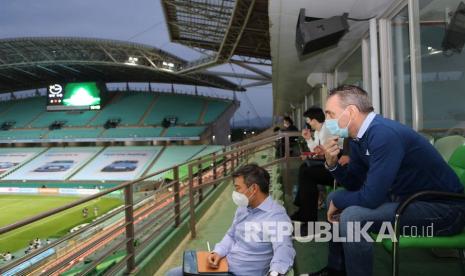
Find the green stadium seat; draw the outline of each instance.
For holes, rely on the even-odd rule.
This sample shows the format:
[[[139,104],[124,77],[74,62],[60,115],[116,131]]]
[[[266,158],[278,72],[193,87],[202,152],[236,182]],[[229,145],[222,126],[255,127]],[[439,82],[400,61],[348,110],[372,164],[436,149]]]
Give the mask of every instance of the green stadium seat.
[[[458,176],[463,186],[465,187],[465,145],[462,145],[456,149],[450,158],[448,163]]]
[[[104,125],[107,120],[114,118],[120,118],[121,120],[120,126],[137,125],[144,114],[150,105],[155,96],[155,93],[145,93],[139,92],[137,93],[121,93],[121,95],[116,95],[116,98],[105,106],[99,113],[97,117],[89,124],[92,126],[99,126]]]
[[[58,111],[52,112],[44,112],[36,119],[31,123],[31,127],[36,128],[45,128],[52,124],[55,121],[66,121],[65,126],[68,127],[73,127],[86,126],[93,117],[97,115],[97,111],[70,112]]]
[[[169,127],[165,133],[164,137],[194,137],[199,136],[205,131],[206,127]]]
[[[48,139],[68,139],[87,138],[98,138],[100,134],[103,130],[102,128],[77,128],[75,129],[61,129],[50,131],[47,136]]]
[[[222,113],[226,111],[227,108],[231,105],[231,101],[223,101],[211,100],[209,101],[208,102],[207,109],[202,122],[206,124],[211,123],[217,119]]]
[[[46,101],[45,97],[35,97],[33,98],[27,98],[23,99],[15,100],[11,102],[11,106],[3,113],[1,115],[0,123],[8,121],[15,121],[16,123],[12,128],[24,128],[29,126],[27,125],[42,112],[46,112],[45,108]]]
[[[461,261],[463,261],[463,251],[465,248],[465,230],[457,235],[450,236],[424,237],[400,236],[399,241],[399,249],[404,248],[423,248],[430,249],[434,248],[457,249],[460,251]],[[465,187],[465,144],[457,148],[450,157],[449,164],[459,177],[461,182]],[[391,239],[384,239],[382,243],[385,249],[389,252],[393,252],[393,244]],[[398,260],[392,259],[393,264]],[[372,237],[376,237],[376,235],[372,233]]]
[[[11,129],[7,131],[0,131],[0,140],[19,140],[38,139],[42,139],[44,136],[48,131],[48,129],[30,130],[19,130]]]
[[[167,146],[158,159],[154,165],[150,169],[146,175],[151,174],[159,171],[190,160],[196,156],[205,149],[205,145],[188,145],[184,146]],[[154,177],[154,179],[158,179],[163,177],[168,174],[163,174]]]
[[[144,125],[160,125],[164,118],[168,116],[176,116],[178,119],[177,124],[193,124],[197,123],[204,105],[205,100],[196,96],[186,95],[177,95],[161,94],[157,98],[153,108],[147,116],[144,121]]]
[[[149,128],[114,128],[108,129],[104,132],[103,133],[101,137],[110,138],[133,138],[142,137],[146,138],[153,137],[159,137],[163,129],[164,128],[158,127],[151,127]]]
[[[447,162],[454,151],[460,146],[465,144],[465,137],[457,135],[452,135],[454,136],[447,136],[439,139],[435,142],[434,146],[439,152],[446,161]]]

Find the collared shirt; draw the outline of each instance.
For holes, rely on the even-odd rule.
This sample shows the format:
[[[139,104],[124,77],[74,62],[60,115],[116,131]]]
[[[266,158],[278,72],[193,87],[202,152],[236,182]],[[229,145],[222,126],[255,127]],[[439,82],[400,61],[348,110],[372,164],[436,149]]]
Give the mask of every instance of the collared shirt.
[[[276,240],[266,241],[263,237],[263,229],[253,228],[257,232],[251,233],[251,224],[254,227],[260,225],[280,225],[279,223],[291,225],[291,222],[284,208],[269,196],[256,208],[244,207],[239,207],[236,211],[232,225],[220,243],[216,244],[214,251],[222,257],[226,256],[229,266],[229,271],[233,273],[237,276],[261,275],[265,275],[270,271],[275,271],[283,275],[292,267],[295,255],[295,251],[293,247],[291,235],[292,229],[287,234],[278,236]],[[254,239],[256,233],[261,240]],[[272,227],[269,229],[277,229]]]
[[[374,119],[376,115],[376,113],[374,112],[370,112],[365,119],[362,124],[357,134],[357,138],[360,139],[361,139],[367,130],[371,123]]]
[[[313,152],[316,146],[324,144],[326,139],[328,138],[329,134],[326,128],[324,123],[323,123],[321,128],[318,132],[318,130],[315,130],[313,139],[306,140],[308,148],[309,148],[311,152]]]

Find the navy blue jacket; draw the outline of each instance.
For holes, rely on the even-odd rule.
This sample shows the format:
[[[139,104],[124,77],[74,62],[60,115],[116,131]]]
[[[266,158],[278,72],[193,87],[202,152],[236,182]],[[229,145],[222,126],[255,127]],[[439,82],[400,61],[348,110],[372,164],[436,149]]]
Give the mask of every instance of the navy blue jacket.
[[[370,208],[376,208],[385,202],[400,201],[420,191],[429,190],[462,193],[464,189],[457,176],[432,145],[422,136],[410,128],[399,123],[376,115],[361,139],[351,139],[350,144],[351,153],[349,165],[345,167],[338,166],[332,173],[335,179],[347,189],[336,195],[333,200],[334,205],[340,209],[355,205]]]

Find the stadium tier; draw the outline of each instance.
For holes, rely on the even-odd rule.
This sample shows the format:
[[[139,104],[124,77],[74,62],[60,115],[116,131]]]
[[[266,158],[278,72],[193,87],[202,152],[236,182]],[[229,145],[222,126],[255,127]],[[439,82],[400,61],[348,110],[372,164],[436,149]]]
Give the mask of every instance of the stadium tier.
[[[47,132],[47,138],[50,139],[68,139],[89,138],[98,138],[103,131],[105,131],[101,128],[97,128],[96,127],[92,128],[79,128],[59,129]]]
[[[49,130],[45,129],[23,129],[19,130],[16,130],[0,131],[0,139],[4,141],[19,140],[21,140],[42,139],[47,132]]]
[[[205,129],[205,127],[170,127],[172,128],[168,128],[165,134],[166,137],[192,137],[199,136]]]
[[[123,139],[138,140],[152,139],[157,140],[183,139],[196,140],[207,130],[209,126],[223,115],[233,103],[232,101],[200,96],[147,92],[109,92],[108,101],[100,110],[76,111],[46,111],[46,97],[38,97],[0,102],[0,127],[0,142],[6,143],[17,142],[65,141],[70,140],[76,141],[105,140]],[[164,119],[175,119],[167,126],[162,126]],[[58,123],[58,127],[53,126]]]
[[[210,123],[217,119],[227,108],[229,104],[228,102],[224,101],[217,101],[213,100],[208,102],[207,108],[205,114],[203,118],[202,123]]]
[[[102,134],[101,137],[113,138],[122,137],[134,138],[141,137],[156,137],[161,136],[163,130],[164,129],[160,127],[138,128],[126,128],[123,127],[119,128],[113,128],[105,130]]]
[[[28,127],[28,124],[34,119],[42,112],[45,110],[46,101],[45,97],[36,97],[32,98],[28,98],[13,101],[9,107],[1,115],[1,120],[4,122],[15,122],[12,128],[23,128]]]
[[[104,107],[90,124],[90,125],[95,126],[99,126],[104,125],[106,121],[115,118],[121,119],[120,124],[125,126],[132,125],[138,125],[139,121],[144,114],[151,103],[155,98],[156,98],[153,93],[136,93],[118,94]],[[166,116],[166,114],[162,114],[162,116]],[[172,108],[174,106],[169,106]]]
[[[71,127],[80,127],[86,126],[91,119],[95,117],[96,113],[92,111],[83,111],[71,112],[57,111],[55,112],[44,112],[36,119],[31,123],[31,127],[36,128],[46,128],[56,121],[66,121],[66,126]]]
[[[204,150],[208,146],[200,145],[194,146],[174,146],[166,147],[157,161],[151,169],[147,173],[147,175],[157,172],[170,167],[190,160]],[[153,178],[155,179],[159,179],[163,177],[171,178],[173,176],[169,173],[165,174],[161,174]]]
[[[196,124],[199,119],[206,102],[204,99],[194,96],[189,95],[185,95],[181,98],[177,95],[167,95],[163,94],[158,97],[152,109],[145,119],[144,122],[145,125],[157,125],[161,124],[164,118],[168,116],[173,116],[177,117],[178,124]]]

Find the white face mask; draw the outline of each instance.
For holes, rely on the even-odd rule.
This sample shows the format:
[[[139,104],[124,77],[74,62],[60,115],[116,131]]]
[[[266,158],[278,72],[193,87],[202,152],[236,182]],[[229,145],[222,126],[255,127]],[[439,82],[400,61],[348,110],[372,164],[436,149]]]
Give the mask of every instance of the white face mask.
[[[247,207],[249,204],[249,199],[245,194],[237,192],[238,191],[233,191],[232,195],[232,199],[235,204],[240,207]]]

